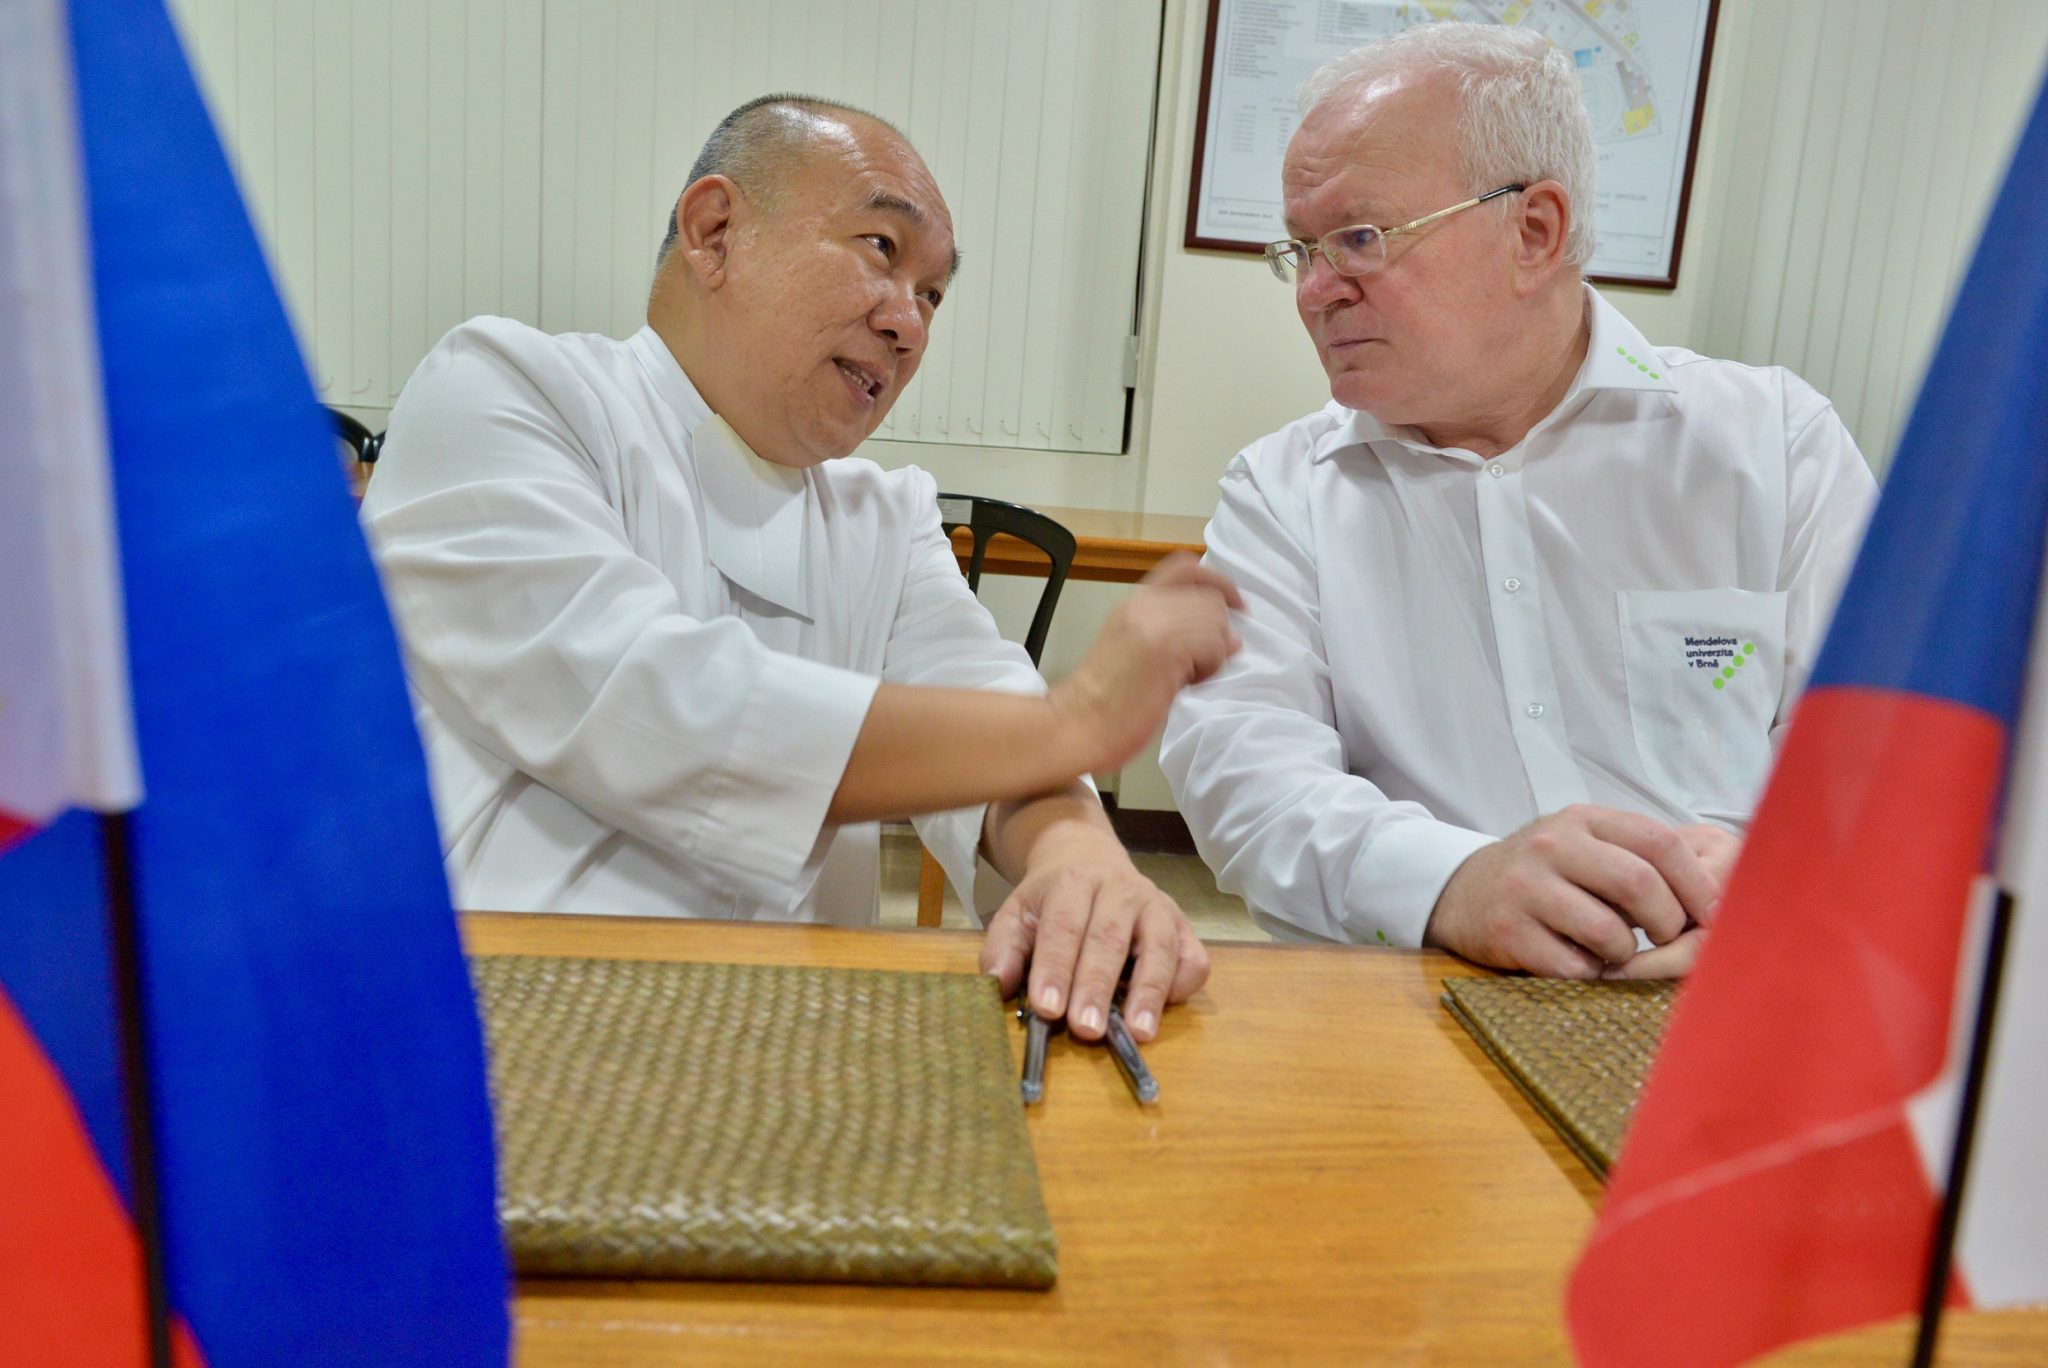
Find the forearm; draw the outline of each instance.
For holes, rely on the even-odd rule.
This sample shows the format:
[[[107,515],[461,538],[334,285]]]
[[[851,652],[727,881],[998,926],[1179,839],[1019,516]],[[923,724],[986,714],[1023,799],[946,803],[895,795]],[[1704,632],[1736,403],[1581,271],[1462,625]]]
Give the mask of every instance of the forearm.
[[[1077,781],[1058,790],[1032,797],[989,804],[983,827],[983,850],[991,865],[1010,883],[1021,882],[1034,862],[1054,857],[1058,849],[1080,842],[1108,842],[1122,849],[1099,798],[1087,785]]]
[[[930,688],[885,684],[876,691],[828,811],[827,821],[842,823],[901,817],[985,803],[1024,799],[1065,789],[1091,768],[1094,757],[1088,734],[1049,698],[979,690]]]
[[[1267,917],[1285,921],[1295,939],[1418,943],[1430,909],[1453,869],[1489,838],[1435,819],[1417,804],[1392,800],[1368,780],[1343,769],[1341,744],[1334,731],[1298,716],[1236,708],[1223,717],[1197,719],[1169,734],[1161,759],[1182,813],[1220,888],[1244,898]]]

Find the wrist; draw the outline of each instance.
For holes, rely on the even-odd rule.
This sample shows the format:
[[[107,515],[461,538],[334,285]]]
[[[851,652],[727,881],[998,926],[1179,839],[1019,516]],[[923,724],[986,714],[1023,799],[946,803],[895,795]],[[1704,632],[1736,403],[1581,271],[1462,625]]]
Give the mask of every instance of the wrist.
[[[1077,672],[1049,688],[1044,700],[1052,719],[1054,753],[1061,757],[1059,771],[1076,777],[1115,767],[1117,760],[1108,758],[1113,749],[1102,721],[1104,711],[1096,694],[1088,685],[1084,674]]]
[[[1488,846],[1469,856],[1456,867],[1446,881],[1424,925],[1421,941],[1423,947],[1465,954],[1462,931],[1462,916],[1470,885],[1484,878],[1484,862],[1479,858],[1485,851],[1496,848]]]
[[[1050,820],[1035,833],[1023,860],[1026,871],[1077,864],[1130,863],[1129,854],[1108,824],[1098,803],[1090,796],[1085,802],[1094,809],[1093,820],[1083,811]]]

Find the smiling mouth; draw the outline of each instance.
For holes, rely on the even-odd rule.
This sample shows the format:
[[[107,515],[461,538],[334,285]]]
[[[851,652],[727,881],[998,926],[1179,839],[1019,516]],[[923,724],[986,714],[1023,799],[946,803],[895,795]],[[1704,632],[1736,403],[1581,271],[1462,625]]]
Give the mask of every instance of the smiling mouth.
[[[835,358],[835,364],[847,384],[864,403],[872,405],[878,398],[886,386],[886,379],[877,371],[842,358]]]

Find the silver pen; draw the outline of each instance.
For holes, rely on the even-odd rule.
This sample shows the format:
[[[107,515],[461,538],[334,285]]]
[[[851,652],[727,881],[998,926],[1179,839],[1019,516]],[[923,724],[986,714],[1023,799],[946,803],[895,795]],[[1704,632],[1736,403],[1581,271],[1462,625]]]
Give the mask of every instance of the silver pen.
[[[1051,1027],[1050,1023],[1027,1005],[1019,1009],[1026,1022],[1026,1040],[1020,1091],[1024,1105],[1033,1105],[1042,1101],[1044,1094],[1044,1078],[1048,1044]]]
[[[1119,1006],[1111,1005],[1105,1037],[1118,1066],[1137,1101],[1143,1105],[1158,1101],[1159,1085],[1145,1064],[1125,1022]]]

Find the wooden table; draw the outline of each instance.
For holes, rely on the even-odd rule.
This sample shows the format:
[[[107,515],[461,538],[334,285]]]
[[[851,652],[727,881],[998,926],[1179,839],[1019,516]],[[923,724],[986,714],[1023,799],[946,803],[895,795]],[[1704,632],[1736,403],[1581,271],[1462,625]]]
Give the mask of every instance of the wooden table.
[[[1564,1279],[1588,1226],[1598,1189],[1591,1177],[1437,1003],[1443,977],[1472,971],[1438,954],[1217,944],[1212,982],[1193,1004],[1172,1011],[1147,1055],[1163,1087],[1159,1106],[1139,1109],[1102,1051],[1054,1038],[1046,1102],[1028,1115],[1046,1200],[1060,1244],[1060,1282],[1050,1293],[809,1285],[524,1281],[515,1306],[519,1362],[527,1366],[710,1363],[1270,1363],[1553,1364],[1569,1361],[1558,1308]],[[970,933],[479,915],[464,919],[471,951],[973,971],[979,941]],[[1952,1317],[1944,1362],[1999,1365],[2048,1363],[2048,1315]],[[1897,1365],[1911,1341],[1902,1324],[1810,1348],[1787,1362]]]
[[[1202,555],[1206,517],[1046,506],[1036,510],[1063,524],[1077,539],[1076,559],[1068,578],[1075,580],[1127,583],[1137,581],[1163,557],[1177,550]],[[984,562],[984,573],[1045,577],[1050,563],[1040,551],[1019,539],[1000,534],[991,539]],[[964,571],[971,553],[971,535],[962,527],[953,533],[954,546]]]

